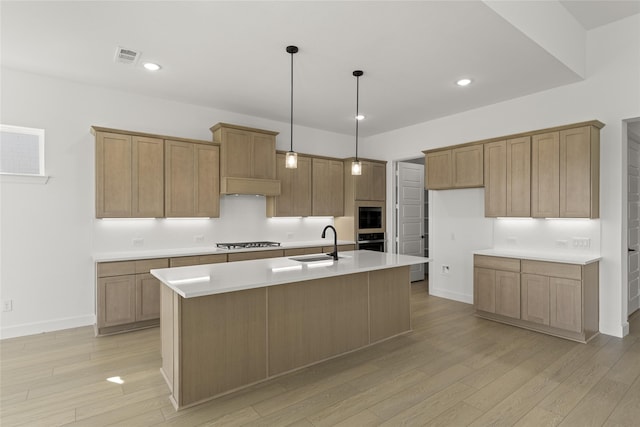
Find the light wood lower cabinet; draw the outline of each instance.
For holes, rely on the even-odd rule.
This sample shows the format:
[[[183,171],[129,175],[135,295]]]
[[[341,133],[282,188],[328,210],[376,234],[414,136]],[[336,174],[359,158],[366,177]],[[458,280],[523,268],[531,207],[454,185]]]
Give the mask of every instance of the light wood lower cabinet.
[[[520,291],[519,260],[513,260],[490,257],[477,256],[474,266],[474,303],[477,310],[493,313],[509,317],[520,318]]]
[[[585,343],[599,332],[598,304],[599,280],[598,276],[599,266],[598,262],[582,265],[474,255],[474,303],[477,315],[483,317]],[[521,263],[518,272],[511,272],[507,275],[490,268],[504,262]]]
[[[100,263],[96,264],[97,276],[96,300],[97,334],[102,335],[157,325],[159,321],[160,307],[160,283],[156,278],[149,274],[149,270],[156,268],[165,268],[169,266],[169,259],[164,258],[160,259],[127,261]]]

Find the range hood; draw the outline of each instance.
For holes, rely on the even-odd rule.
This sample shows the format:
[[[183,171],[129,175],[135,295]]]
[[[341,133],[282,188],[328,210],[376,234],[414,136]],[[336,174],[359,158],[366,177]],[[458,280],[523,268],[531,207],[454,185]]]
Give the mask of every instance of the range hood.
[[[276,180],[276,140],[277,132],[224,123],[219,123],[210,128],[213,134],[213,140],[220,143],[220,194],[232,194],[278,196],[281,192],[280,180]]]
[[[248,195],[275,196],[281,195],[281,181],[278,180],[250,178],[230,177],[222,177],[220,184],[220,193],[223,195],[237,195],[235,194]]]

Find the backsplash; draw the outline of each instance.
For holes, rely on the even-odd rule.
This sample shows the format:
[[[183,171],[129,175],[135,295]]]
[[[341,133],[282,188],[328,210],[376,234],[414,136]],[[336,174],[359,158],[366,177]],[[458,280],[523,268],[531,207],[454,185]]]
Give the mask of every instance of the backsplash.
[[[494,221],[494,249],[526,250],[540,250],[557,253],[582,251],[581,252],[600,253],[600,220],[568,219],[499,218]]]
[[[325,225],[333,224],[333,217],[315,217],[267,218],[265,214],[266,198],[261,196],[231,195],[220,197],[220,218],[156,219],[132,219],[94,220],[93,253],[161,249],[207,247],[213,247],[218,242],[234,242],[267,240],[281,242],[305,241],[318,240]]]

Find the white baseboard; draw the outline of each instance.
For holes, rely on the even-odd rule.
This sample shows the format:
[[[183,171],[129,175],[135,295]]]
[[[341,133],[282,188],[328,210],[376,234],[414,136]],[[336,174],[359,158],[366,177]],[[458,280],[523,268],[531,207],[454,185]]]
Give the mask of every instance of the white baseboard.
[[[429,289],[429,294],[435,296],[457,301],[470,304],[473,304],[473,295],[464,294],[460,293],[453,292],[443,289],[438,288],[434,288],[430,286]]]
[[[73,328],[92,325],[96,323],[96,318],[94,314],[69,318],[55,319],[41,322],[37,322],[5,327],[0,328],[0,339],[12,338],[38,334],[43,333]]]

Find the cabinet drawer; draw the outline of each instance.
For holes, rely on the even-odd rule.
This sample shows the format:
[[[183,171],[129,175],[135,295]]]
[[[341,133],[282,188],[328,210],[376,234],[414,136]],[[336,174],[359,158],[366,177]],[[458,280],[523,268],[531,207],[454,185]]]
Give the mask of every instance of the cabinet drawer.
[[[136,274],[144,273],[148,273],[152,269],[166,268],[169,267],[169,262],[168,258],[162,258],[158,259],[139,260],[135,261],[135,270]]]
[[[281,257],[285,256],[284,255],[284,250],[269,250],[267,251],[260,251],[244,252],[232,253],[228,254],[228,261],[230,262],[246,260],[261,259]]]
[[[582,268],[580,265],[560,263],[539,261],[522,260],[522,272],[525,273],[535,274],[553,277],[565,278],[578,280],[582,280]]]
[[[118,276],[131,274],[135,274],[136,268],[135,261],[120,261],[116,262],[97,263],[97,277],[103,277]]]
[[[199,257],[200,259],[200,264],[207,264],[222,263],[227,262],[227,254],[211,254],[209,255],[203,255]]]
[[[200,264],[200,256],[184,256],[186,257],[181,257],[171,258],[170,261],[170,266],[171,268],[176,267],[191,266]]]
[[[507,271],[520,272],[520,259],[498,257],[490,256],[478,255],[474,255],[474,267],[488,268],[490,269]]]

